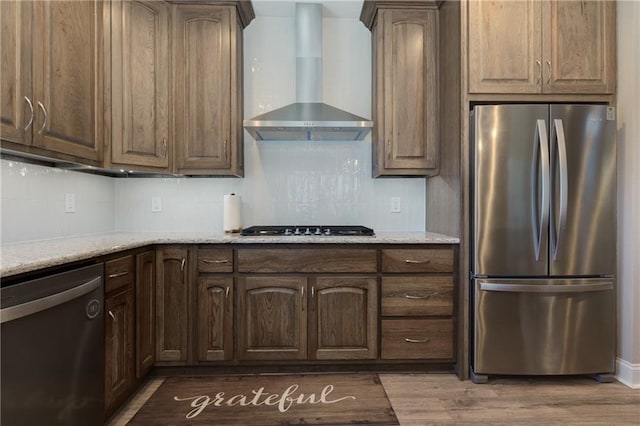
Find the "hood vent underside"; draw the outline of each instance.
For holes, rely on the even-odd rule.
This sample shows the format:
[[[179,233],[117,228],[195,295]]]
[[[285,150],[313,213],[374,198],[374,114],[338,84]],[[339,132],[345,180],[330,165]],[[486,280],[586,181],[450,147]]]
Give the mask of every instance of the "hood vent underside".
[[[244,121],[244,127],[255,140],[347,141],[364,139],[373,125],[371,121],[321,102],[322,88],[322,5],[318,3],[296,3],[296,103],[266,113]]]

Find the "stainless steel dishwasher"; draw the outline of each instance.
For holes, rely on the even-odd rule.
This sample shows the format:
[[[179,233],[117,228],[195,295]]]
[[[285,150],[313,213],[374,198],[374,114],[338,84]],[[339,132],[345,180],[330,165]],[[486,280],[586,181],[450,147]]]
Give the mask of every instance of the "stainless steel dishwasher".
[[[1,389],[0,423],[4,426],[23,425],[103,425],[103,402],[104,388],[103,265],[97,264],[5,286],[0,289]]]

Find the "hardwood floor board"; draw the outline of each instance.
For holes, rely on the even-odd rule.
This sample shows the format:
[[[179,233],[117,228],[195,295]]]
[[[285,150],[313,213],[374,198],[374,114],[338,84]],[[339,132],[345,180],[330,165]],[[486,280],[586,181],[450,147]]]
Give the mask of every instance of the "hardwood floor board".
[[[601,384],[587,378],[506,378],[492,379],[488,384],[478,385],[468,381],[460,381],[452,375],[427,374],[419,375],[382,374],[380,377],[399,421],[401,425],[453,424],[530,425],[571,425],[578,424],[609,425],[640,424],[640,393],[618,383]]]

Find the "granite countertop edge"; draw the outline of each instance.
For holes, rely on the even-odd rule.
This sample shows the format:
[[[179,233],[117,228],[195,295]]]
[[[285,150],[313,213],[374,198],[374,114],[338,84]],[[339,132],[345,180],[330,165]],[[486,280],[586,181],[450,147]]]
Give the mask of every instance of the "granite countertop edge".
[[[303,236],[289,237],[245,237],[238,234],[220,234],[196,232],[163,232],[156,233],[139,232],[98,234],[75,237],[19,243],[4,244],[0,248],[0,278],[84,260],[155,244],[357,244],[459,244],[459,238],[430,232],[378,232],[375,237],[351,237],[347,236],[331,237]]]

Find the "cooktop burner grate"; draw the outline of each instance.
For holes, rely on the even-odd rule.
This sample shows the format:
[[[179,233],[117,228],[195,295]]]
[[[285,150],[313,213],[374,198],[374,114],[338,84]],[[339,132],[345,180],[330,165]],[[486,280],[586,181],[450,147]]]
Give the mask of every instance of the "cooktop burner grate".
[[[330,226],[308,225],[299,225],[295,226],[252,226],[244,229],[240,234],[244,236],[375,236],[373,229],[362,226]]]

